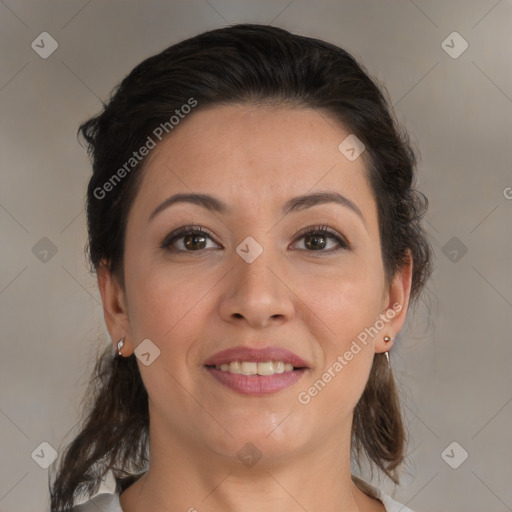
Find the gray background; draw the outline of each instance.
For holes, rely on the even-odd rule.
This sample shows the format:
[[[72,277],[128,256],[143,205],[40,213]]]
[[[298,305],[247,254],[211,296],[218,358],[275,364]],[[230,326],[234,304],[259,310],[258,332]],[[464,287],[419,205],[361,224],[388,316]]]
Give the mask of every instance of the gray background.
[[[392,365],[403,392],[404,408],[411,440],[401,487],[396,489],[387,480],[373,482],[416,511],[512,511],[512,429],[511,342],[512,292],[511,252],[512,176],[511,170],[512,96],[512,4],[511,0],[449,1],[434,0],[324,1],[279,0],[254,2],[226,0],[160,1],[28,1],[0,0],[0,41],[1,175],[0,222],[2,237],[0,287],[1,328],[0,383],[0,512],[31,512],[44,509],[47,502],[47,472],[30,455],[45,441],[59,451],[77,433],[72,430],[80,416],[80,401],[98,349],[109,343],[95,277],[87,272],[83,251],[86,240],[84,198],[90,171],[88,157],[75,138],[78,124],[101,108],[100,100],[141,60],[182,39],[208,29],[239,22],[269,23],[339,44],[360,59],[387,88],[398,117],[422,153],[419,186],[431,200],[427,223],[436,255],[435,270],[425,301],[409,321],[392,353]],[[43,60],[30,45],[46,30],[60,45],[51,56]],[[456,30],[470,46],[457,58],[452,58],[441,45]],[[461,40],[447,40],[453,51],[461,50]],[[470,455],[456,470],[449,466],[461,463],[464,449]],[[51,246],[49,239],[58,252],[43,252]]]

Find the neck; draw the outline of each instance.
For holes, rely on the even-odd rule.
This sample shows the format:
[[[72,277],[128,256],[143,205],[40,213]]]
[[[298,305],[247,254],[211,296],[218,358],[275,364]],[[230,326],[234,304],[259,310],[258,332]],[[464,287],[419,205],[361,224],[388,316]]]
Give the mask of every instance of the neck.
[[[347,435],[335,442],[312,445],[298,453],[278,457],[264,456],[253,465],[245,465],[235,456],[222,456],[186,439],[173,439],[161,423],[152,422],[150,437],[150,464],[147,473],[121,495],[120,503],[124,512],[164,512],[210,510],[257,512],[272,510],[276,512],[311,510],[321,510],[327,512],[351,512],[384,510],[383,505],[362,493],[352,481],[350,467],[350,443]]]

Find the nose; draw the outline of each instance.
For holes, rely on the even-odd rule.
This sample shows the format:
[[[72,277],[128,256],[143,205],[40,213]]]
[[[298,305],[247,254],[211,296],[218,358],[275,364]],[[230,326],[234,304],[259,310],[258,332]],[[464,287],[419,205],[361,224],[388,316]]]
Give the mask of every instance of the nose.
[[[282,266],[277,264],[270,251],[265,250],[250,264],[237,254],[234,258],[234,266],[224,282],[224,292],[221,298],[220,313],[224,321],[244,323],[253,328],[263,328],[271,324],[276,325],[290,320],[294,314],[294,298],[291,283],[287,282],[286,274]]]

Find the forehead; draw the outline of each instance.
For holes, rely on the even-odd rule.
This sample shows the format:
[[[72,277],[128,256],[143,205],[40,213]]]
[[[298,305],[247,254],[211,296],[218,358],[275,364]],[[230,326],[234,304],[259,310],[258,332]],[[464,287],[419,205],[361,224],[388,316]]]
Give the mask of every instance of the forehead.
[[[340,123],[327,113],[307,108],[297,108],[249,105],[217,105],[196,111],[190,115],[152,150],[145,163],[142,182],[133,207],[142,216],[147,217],[158,204],[171,194],[200,192],[214,195],[228,203],[236,214],[249,210],[278,211],[289,197],[319,190],[331,190],[339,192],[356,202],[361,210],[367,210],[365,217],[375,216],[375,208],[362,156],[351,162],[339,151],[339,144],[351,134]]]

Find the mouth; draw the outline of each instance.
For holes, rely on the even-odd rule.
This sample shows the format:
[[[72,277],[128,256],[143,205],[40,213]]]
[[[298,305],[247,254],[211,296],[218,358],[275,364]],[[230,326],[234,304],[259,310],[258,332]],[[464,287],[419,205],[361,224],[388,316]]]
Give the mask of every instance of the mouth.
[[[259,349],[240,346],[219,352],[205,362],[204,367],[208,374],[219,383],[237,393],[248,395],[264,395],[278,392],[296,383],[310,369],[307,363],[297,355],[285,349],[278,347],[272,347]]]
[[[213,365],[205,365],[204,367],[208,374],[224,387],[241,394],[246,395],[266,395],[278,392],[295,384],[309,370],[306,368],[293,368],[287,371],[283,369],[282,373],[269,373],[265,375],[252,373],[257,363],[258,367],[260,363],[250,362],[245,362],[246,373],[234,373],[229,370],[223,370]]]

